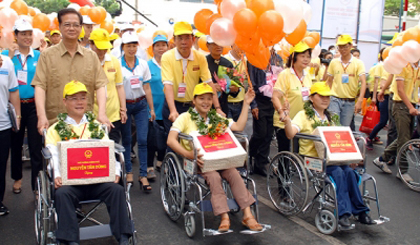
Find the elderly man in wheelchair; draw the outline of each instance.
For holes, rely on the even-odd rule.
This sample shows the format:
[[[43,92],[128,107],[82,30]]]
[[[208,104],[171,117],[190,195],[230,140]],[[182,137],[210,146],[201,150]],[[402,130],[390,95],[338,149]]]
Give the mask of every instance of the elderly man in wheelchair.
[[[339,224],[343,230],[348,229],[353,226],[348,218],[353,214],[358,216],[358,221],[363,224],[375,224],[368,214],[369,209],[364,202],[358,184],[359,179],[357,174],[349,165],[334,166],[327,166],[326,173],[332,177],[336,185],[336,194],[338,206],[338,210]],[[331,90],[327,84],[323,82],[317,82],[311,88],[310,99],[305,106],[305,110],[300,111],[292,121],[285,111],[280,111],[280,118],[285,124],[285,129],[287,137],[291,139],[298,133],[311,134],[317,126],[339,125],[339,120],[336,115],[331,115],[327,110],[330,103]],[[318,155],[313,141],[304,139],[299,140],[299,154],[314,157],[318,157]]]
[[[60,141],[64,141],[72,139],[107,139],[107,136],[100,127],[99,123],[95,120],[93,114],[86,113],[87,103],[87,90],[85,85],[76,81],[72,81],[65,85],[63,93],[63,102],[67,110],[67,114],[59,114],[59,121],[51,126],[48,130],[46,136],[46,146],[50,150],[53,160],[53,166],[55,191],[55,204],[58,217],[58,228],[56,232],[56,239],[61,244],[79,244],[79,226],[77,216],[75,211],[79,205],[79,201],[85,200],[98,199],[102,201],[106,204],[110,217],[110,226],[112,233],[119,242],[119,244],[128,244],[129,239],[132,235],[132,229],[127,209],[125,191],[123,186],[119,185],[121,168],[119,163],[116,164],[116,174],[114,183],[104,183],[88,185],[62,185],[57,144]]]
[[[263,230],[262,225],[258,223],[251,211],[250,207],[255,201],[254,197],[250,193],[245,185],[243,180],[238,171],[234,167],[230,169],[200,173],[210,187],[211,195],[211,202],[215,216],[221,216],[221,222],[218,231],[223,232],[229,231],[230,221],[228,214],[230,210],[227,201],[227,197],[222,185],[222,178],[226,179],[231,187],[232,193],[239,206],[244,212],[242,224],[247,227],[252,231],[259,231]],[[206,83],[200,83],[194,89],[194,97],[193,102],[195,106],[191,111],[181,114],[174,123],[169,134],[167,143],[172,150],[181,156],[188,159],[194,159],[194,153],[188,145],[183,142],[178,142],[178,135],[181,133],[188,134],[193,131],[197,131],[201,127],[214,127],[218,126],[217,120],[223,118],[212,111],[213,89]],[[233,131],[242,131],[245,127],[248,115],[248,111],[249,105],[255,97],[254,91],[250,88],[245,96],[244,103],[241,114],[237,122],[230,120],[228,126]],[[204,163],[201,158],[203,155],[198,153],[197,165],[202,168]],[[198,119],[194,121],[193,116]]]

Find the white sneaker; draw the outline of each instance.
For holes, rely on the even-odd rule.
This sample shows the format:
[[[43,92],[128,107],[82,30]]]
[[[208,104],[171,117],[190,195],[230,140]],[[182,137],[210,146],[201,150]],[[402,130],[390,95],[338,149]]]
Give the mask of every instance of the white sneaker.
[[[379,157],[377,157],[377,158],[373,160],[373,164],[383,171],[384,172],[388,174],[392,174],[392,172],[388,167],[386,162],[380,161]]]
[[[409,183],[414,181],[410,175],[406,173],[404,173],[403,175],[402,173],[402,178],[403,178],[405,182]],[[399,172],[396,177],[401,180],[401,176]]]

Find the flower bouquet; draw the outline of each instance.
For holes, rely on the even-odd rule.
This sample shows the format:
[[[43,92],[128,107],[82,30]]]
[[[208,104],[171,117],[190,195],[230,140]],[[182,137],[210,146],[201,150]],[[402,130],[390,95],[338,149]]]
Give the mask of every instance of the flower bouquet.
[[[239,88],[245,88],[244,86],[244,82],[246,78],[246,75],[242,74],[238,71],[237,67],[232,68],[228,68],[223,66],[219,66],[218,68],[218,72],[213,74],[215,79],[220,86],[223,92],[227,93],[227,95],[230,91],[230,86],[235,86]],[[219,92],[217,96],[220,96]]]

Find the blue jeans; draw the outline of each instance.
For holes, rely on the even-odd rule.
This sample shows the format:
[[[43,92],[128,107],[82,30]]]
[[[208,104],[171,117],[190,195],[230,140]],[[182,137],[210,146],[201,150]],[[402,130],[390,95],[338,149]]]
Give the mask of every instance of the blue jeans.
[[[341,126],[350,126],[354,114],[355,106],[355,102],[353,101],[345,101],[339,98],[332,96],[331,97],[331,101],[329,107],[329,111],[340,116],[340,122]]]
[[[140,166],[139,172],[141,177],[147,176],[147,145],[148,123],[149,121],[148,116],[147,103],[146,99],[144,99],[134,104],[127,104],[127,120],[125,124],[123,124],[121,129],[122,135],[122,143],[125,150],[124,155],[126,171],[128,173],[132,173],[132,166],[130,152],[131,154],[131,121],[133,115],[135,123],[137,134],[138,154],[139,158]]]
[[[243,102],[236,102],[234,103],[228,103],[229,112],[228,114],[228,118],[232,118],[235,122],[237,121],[240,115],[242,110]]]
[[[358,184],[358,178],[357,174],[353,169],[346,165],[344,166],[327,166],[327,175],[331,176],[336,185],[336,195],[338,206],[338,213],[339,217],[340,217],[346,214],[350,215],[352,214],[357,215],[364,212],[368,212],[369,208],[364,204],[360,191]]]
[[[389,99],[389,95],[385,95],[384,97],[384,101],[379,103],[380,118],[380,122],[375,126],[373,130],[369,136],[369,139],[373,140],[377,135],[381,129],[383,129],[386,125],[388,121],[389,117],[388,110]]]

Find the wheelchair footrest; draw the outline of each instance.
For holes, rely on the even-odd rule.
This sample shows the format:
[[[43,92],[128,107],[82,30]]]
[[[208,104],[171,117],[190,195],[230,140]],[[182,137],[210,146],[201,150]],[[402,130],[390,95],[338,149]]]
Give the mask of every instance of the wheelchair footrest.
[[[106,225],[97,225],[82,227],[80,229],[80,240],[87,240],[99,238],[103,237],[107,237],[112,236],[112,233],[109,224],[104,224]]]
[[[203,232],[204,236],[213,236],[222,235],[226,234],[233,233],[233,230],[229,229],[228,231],[224,232],[219,232],[218,230],[208,229],[204,229]]]
[[[260,231],[253,231],[248,229],[240,231],[240,233],[245,234],[251,234],[249,235],[261,233],[271,229],[271,225],[263,224],[260,225],[264,228]]]
[[[349,227],[344,227],[338,224],[337,227],[337,231],[347,231],[355,229],[355,224],[351,224],[351,226]]]
[[[375,224],[378,225],[391,221],[390,220],[389,218],[384,216],[380,216],[379,219],[373,221],[377,223]]]

